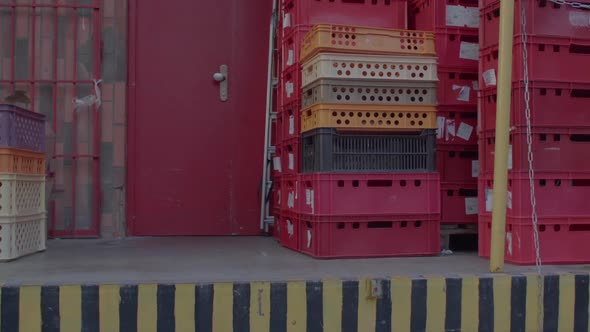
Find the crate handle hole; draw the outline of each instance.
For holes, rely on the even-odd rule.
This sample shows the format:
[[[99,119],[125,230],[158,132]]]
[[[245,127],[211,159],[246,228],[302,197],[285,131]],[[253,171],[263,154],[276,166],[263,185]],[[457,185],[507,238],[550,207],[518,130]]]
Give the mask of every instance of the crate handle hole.
[[[586,232],[590,231],[590,224],[577,224],[573,225],[569,225],[569,231],[573,231],[577,232],[578,231],[582,231]]]
[[[543,179],[539,181],[540,186],[546,186],[546,180]]]
[[[338,180],[337,182],[337,186],[340,187],[344,187],[344,181],[342,180]]]
[[[418,228],[422,226],[422,222],[420,221],[415,221],[414,224],[415,228]]]
[[[547,139],[547,135],[545,134],[540,134],[540,140],[542,141],[546,141]]]
[[[345,227],[345,223],[341,222],[340,222],[338,223],[337,224],[337,229],[344,229]]]
[[[454,191],[452,190],[447,190],[447,196],[452,197],[454,195]]]
[[[421,180],[416,180],[415,179],[414,184],[416,187],[420,187],[421,185]]]
[[[570,53],[579,54],[590,54],[590,45],[583,45],[575,44],[571,44],[569,50]],[[558,48],[557,52],[559,52],[559,46],[553,46]]]
[[[570,136],[570,140],[573,142],[590,142],[590,135],[579,134],[575,134]]]
[[[391,180],[368,180],[367,182],[367,186],[370,187],[392,187],[393,185],[393,181]]]
[[[308,221],[307,223],[306,221],[306,227],[310,229],[313,228],[312,223]]]
[[[575,98],[590,98],[590,90],[586,89],[573,89],[571,93],[571,96]]]
[[[555,134],[554,137],[554,141],[560,141],[560,135],[559,134]]]
[[[459,189],[459,196],[466,197],[477,197],[478,193],[477,194],[477,189]]]
[[[590,179],[576,179],[572,180],[572,186],[577,187],[590,187]]]
[[[359,187],[359,180],[353,180],[352,182],[352,186],[355,187]]]
[[[544,232],[546,231],[546,226],[544,225],[540,225],[539,227],[539,231]]]
[[[402,227],[400,228],[407,228],[408,224],[406,221],[402,221],[400,226]]]
[[[554,230],[555,232],[559,232],[560,230],[560,225],[554,225]]]
[[[369,228],[378,229],[391,228],[393,227],[393,223],[391,222],[381,221],[383,222],[369,222],[367,227]]]
[[[352,224],[353,229],[359,229],[360,227],[360,223],[356,222]]]
[[[554,185],[557,186],[561,186],[561,181],[560,179],[556,179],[555,181],[554,179]],[[572,185],[574,185],[574,181],[576,181],[575,179],[573,182],[572,180]]]
[[[401,180],[400,183],[401,186],[404,187],[407,185],[406,180]]]

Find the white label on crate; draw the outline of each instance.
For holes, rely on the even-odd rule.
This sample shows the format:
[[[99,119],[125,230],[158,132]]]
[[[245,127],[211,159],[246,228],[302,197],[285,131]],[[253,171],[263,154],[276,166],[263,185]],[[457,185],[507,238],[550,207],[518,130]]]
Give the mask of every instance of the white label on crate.
[[[287,219],[287,232],[290,238],[291,237],[294,235],[294,228],[292,223],[291,220]]]
[[[469,86],[465,86],[453,85],[452,88],[455,91],[459,90],[458,94],[456,99],[459,101],[469,102],[470,100],[470,95],[471,89]]]
[[[290,13],[285,13],[283,17],[283,28],[286,28],[291,26],[291,17]]]
[[[510,209],[512,209],[512,193],[511,191],[507,191],[507,207]]]
[[[507,166],[508,170],[511,170],[513,166],[513,161],[512,154],[513,148],[512,150],[512,145],[509,145],[508,148],[508,155]]]
[[[479,177],[480,168],[479,165],[479,160],[472,160],[472,177],[476,178]]]
[[[437,119],[437,139],[442,139],[445,131],[445,122],[446,118],[441,116],[438,116]]]
[[[288,164],[289,170],[294,170],[294,155],[293,153],[289,153],[288,156],[288,160],[289,166]]]
[[[477,81],[473,81],[472,84],[473,89],[476,91],[480,90],[479,89],[479,82]]]
[[[468,215],[473,215],[478,214],[478,198],[476,197],[466,197],[465,200],[465,214]]]
[[[479,11],[478,7],[466,7],[458,5],[446,5],[446,22],[447,26],[468,27],[477,28],[480,24]]]
[[[295,192],[295,198],[297,201],[298,197],[298,189],[296,189]],[[298,185],[298,181],[295,181],[295,188],[299,188]]]
[[[310,201],[311,209],[312,213],[316,212],[313,210],[315,209],[314,202],[314,190],[311,190],[310,193]]]
[[[294,192],[289,192],[288,195],[287,207],[292,209],[293,207],[294,209],[295,201],[295,197]]]
[[[570,11],[569,16],[569,21],[572,26],[579,27],[590,27],[590,14],[589,12],[581,11]]]
[[[289,135],[294,135],[295,128],[295,124],[294,123],[295,119],[293,115],[290,115],[289,118]]]
[[[281,161],[280,157],[273,157],[273,166],[274,170],[278,172],[282,172]]]
[[[512,256],[512,234],[511,232],[507,232],[506,235],[506,239],[507,251],[509,256]]]
[[[479,43],[461,42],[460,45],[460,52],[459,57],[462,59],[473,60],[478,61],[479,59]]]
[[[313,191],[310,189],[306,189],[306,205],[311,205],[312,203],[312,198],[311,200],[312,195],[311,192]]]
[[[483,83],[487,86],[496,86],[496,71],[493,67],[492,69],[489,69],[483,72],[482,77],[483,75]]]
[[[451,119],[447,119],[445,123],[445,131],[446,129],[445,136],[445,140],[447,141],[454,140],[454,136],[456,135],[456,125],[455,120]]]
[[[277,192],[277,199],[276,201],[278,205],[280,205],[281,199],[281,192],[279,189]]]
[[[287,66],[289,66],[293,65],[294,61],[294,50],[290,49],[288,51]]]
[[[285,85],[285,90],[288,98],[290,98],[294,91],[294,84],[291,82],[286,82]]]
[[[462,122],[459,126],[458,130],[457,131],[456,136],[466,141],[469,141],[471,137],[473,130],[473,126],[470,125],[466,123]]]
[[[308,229],[307,232],[307,248],[310,248],[311,247],[312,235],[311,230]]]
[[[493,190],[485,188],[485,204],[486,212],[490,212],[492,211],[493,203]]]

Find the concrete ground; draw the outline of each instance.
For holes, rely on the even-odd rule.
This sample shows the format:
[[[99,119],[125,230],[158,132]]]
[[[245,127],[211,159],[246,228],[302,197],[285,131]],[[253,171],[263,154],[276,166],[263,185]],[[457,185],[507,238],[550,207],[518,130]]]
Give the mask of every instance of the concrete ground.
[[[478,257],[476,253],[456,253],[450,256],[401,258],[317,260],[281,247],[274,239],[266,237],[169,237],[165,238],[130,238],[118,240],[49,240],[47,251],[5,263],[0,263],[0,284],[11,285],[22,285],[41,284],[45,285],[151,283],[188,283],[213,282],[315,280],[330,278],[349,279],[401,276],[413,276],[477,274],[487,274],[489,261]],[[544,266],[545,273],[560,272],[571,272],[587,274],[590,270],[590,265],[564,266]],[[535,271],[534,267],[527,267],[507,265],[506,272],[515,274]]]

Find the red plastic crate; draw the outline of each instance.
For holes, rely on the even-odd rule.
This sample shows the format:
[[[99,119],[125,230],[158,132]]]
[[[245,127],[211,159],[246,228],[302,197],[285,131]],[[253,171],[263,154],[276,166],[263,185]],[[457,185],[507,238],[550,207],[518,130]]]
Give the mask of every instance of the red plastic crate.
[[[540,253],[543,264],[559,264],[590,263],[590,217],[580,218],[539,218]],[[506,262],[523,265],[530,265],[535,264],[535,252],[532,220],[530,217],[522,218],[507,217],[505,249],[505,258]],[[479,225],[479,256],[490,258],[491,226],[491,217],[481,217]]]
[[[564,172],[578,171],[582,172],[590,170],[590,128],[584,130],[547,128],[534,127],[532,131],[532,146],[535,171],[546,172]],[[526,128],[518,128],[510,132],[510,142],[511,154],[509,154],[509,164],[514,171],[528,171],[529,166],[528,159],[528,148],[526,132]],[[487,131],[481,136],[482,154],[480,154],[480,168],[485,171],[494,171],[495,131]]]
[[[438,62],[439,66],[464,68],[478,71],[479,51],[479,35],[477,29],[456,28],[436,29],[436,50],[438,57]]]
[[[437,158],[438,168],[442,182],[450,182],[467,183],[471,182],[475,183],[479,174],[478,147],[476,146],[454,145],[438,145]]]
[[[438,106],[437,111],[438,132],[437,133],[437,144],[442,145],[446,145],[450,144],[455,145],[462,145],[475,146],[477,143],[477,108],[472,106]]]
[[[278,88],[280,101],[280,105],[284,105],[290,103],[296,102],[300,102],[301,98],[302,89],[301,82],[301,69],[299,64],[297,64],[284,71],[282,73]]]
[[[537,127],[590,128],[590,115],[586,110],[590,102],[590,84],[547,82],[532,81],[529,85],[531,114],[531,126]],[[495,129],[497,101],[497,88],[489,88],[481,92],[482,97],[480,101],[481,111],[481,129],[485,131]],[[521,127],[526,125],[524,90],[524,82],[513,82],[512,87],[511,116],[511,126]]]
[[[279,220],[279,230],[280,235],[279,236],[281,245],[294,250],[299,250],[300,223],[299,216],[295,213],[286,211],[282,211],[281,216]]]
[[[303,253],[318,258],[325,258],[409,256],[437,255],[440,251],[439,215],[398,215],[392,216],[384,215],[368,217],[362,216],[317,217],[306,215],[301,215],[299,230],[299,250]]]
[[[297,175],[287,175],[282,177],[281,182],[281,191],[279,196],[280,202],[281,211],[289,213],[299,213],[301,204],[298,196],[299,192],[300,180]]]
[[[363,0],[359,1],[341,0],[285,0],[282,6],[282,26],[288,34],[292,28],[303,25],[310,26],[317,24],[332,24],[355,25],[379,28],[402,29],[407,29],[407,2],[402,0]]]
[[[436,0],[419,0],[410,2],[410,15],[412,18],[412,27],[418,30],[432,31],[438,28],[455,27],[470,28],[477,32],[479,25],[479,12],[477,0],[448,0],[444,1]],[[448,12],[447,8],[451,9]]]
[[[588,63],[590,59],[590,40],[574,39],[570,37],[549,37],[529,36],[527,47],[529,62],[529,81],[544,81],[586,83],[590,82],[590,67]],[[480,65],[482,76],[482,89],[496,85],[498,70],[498,45],[481,49],[480,60]],[[512,81],[520,81],[524,79],[524,73],[522,55],[524,45],[521,37],[517,36],[514,40],[513,52]]]
[[[527,5],[526,12],[527,16],[526,31],[528,35],[562,37],[573,37],[581,39],[590,39],[590,12],[568,6],[561,6],[545,0],[533,0],[531,1],[526,1]],[[499,41],[500,3],[498,0],[484,0],[481,15],[481,25],[482,47],[487,47],[493,45],[497,45]],[[521,5],[520,1],[515,1],[514,30],[515,35],[522,35],[521,16]],[[587,1],[580,1],[583,3],[590,3]]]
[[[289,140],[299,138],[301,133],[301,118],[299,114],[301,105],[299,101],[295,101],[282,106],[279,114],[280,118],[278,124],[278,129],[283,140]]]
[[[476,224],[478,219],[478,201],[477,197],[478,191],[476,182],[471,183],[441,183],[441,224]]]
[[[280,212],[281,208],[282,201],[281,200],[281,196],[282,192],[281,191],[283,179],[283,177],[276,177],[273,181],[273,186],[269,199],[268,197],[270,211],[275,212]]]
[[[296,65],[299,66],[300,51],[304,35],[311,29],[309,26],[298,26],[294,28],[289,30],[289,33],[285,34],[280,45],[281,63],[283,70],[287,70]]]
[[[298,174],[300,171],[300,153],[301,155],[300,146],[300,140],[297,138],[293,138],[295,139],[285,140],[280,144],[275,147],[276,151],[275,158],[273,158],[273,168],[276,173],[281,175],[290,174]]]
[[[439,67],[438,70],[439,84],[438,99],[439,105],[468,105],[477,106],[477,91],[479,87],[477,70],[457,67]]]
[[[552,172],[535,172],[536,213],[539,217],[548,218],[576,218],[590,216],[590,205],[587,200],[590,195],[590,172],[582,173]],[[528,172],[509,172],[508,179],[508,202],[507,215],[513,217],[529,217],[532,213],[530,198],[530,184]],[[484,216],[491,215],[493,200],[493,172],[487,172],[480,177],[479,192],[479,213]]]
[[[405,173],[361,174],[328,174],[308,174],[300,176],[301,181],[299,189],[300,213],[321,216],[402,214],[403,215],[426,214],[440,214],[440,181],[438,173]]]

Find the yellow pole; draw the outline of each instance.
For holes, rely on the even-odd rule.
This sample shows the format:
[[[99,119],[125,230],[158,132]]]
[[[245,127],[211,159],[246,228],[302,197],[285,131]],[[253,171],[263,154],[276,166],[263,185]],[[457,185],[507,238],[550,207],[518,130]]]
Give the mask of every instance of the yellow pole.
[[[514,0],[500,0],[500,7],[499,64],[498,66],[497,99],[495,145],[493,200],[490,268],[491,273],[502,272],[504,267],[506,214],[507,202],[507,176],[510,116],[512,69],[513,33],[514,17]]]

